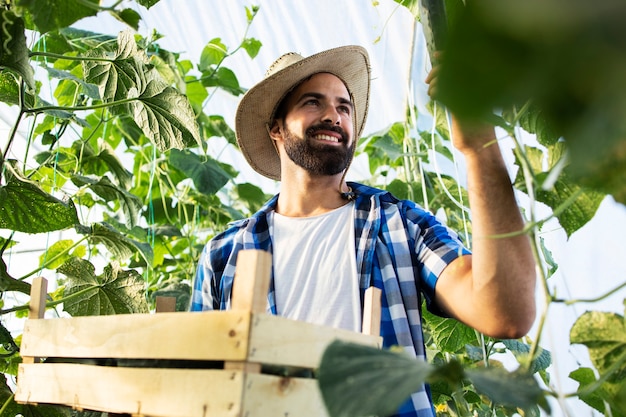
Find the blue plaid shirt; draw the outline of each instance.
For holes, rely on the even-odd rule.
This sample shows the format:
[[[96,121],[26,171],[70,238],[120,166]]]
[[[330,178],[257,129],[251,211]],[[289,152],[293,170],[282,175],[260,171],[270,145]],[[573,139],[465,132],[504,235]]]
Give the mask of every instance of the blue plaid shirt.
[[[470,253],[463,246],[456,233],[447,228],[432,215],[411,201],[399,200],[385,191],[350,182],[350,186],[356,194],[355,207],[355,233],[357,273],[359,278],[362,304],[365,290],[372,285],[382,290],[381,334],[384,347],[402,346],[406,352],[415,357],[426,360],[420,314],[421,294],[425,297],[429,309],[437,312],[433,302],[436,280],[446,266],[457,257]],[[204,248],[195,277],[191,307],[192,311],[228,309],[238,250],[257,249],[272,252],[272,243],[268,224],[269,213],[274,210],[278,196],[275,196],[252,217],[234,222],[229,229],[213,238]],[[415,393],[397,412],[396,417],[431,417],[435,415],[428,391],[425,385],[421,390]],[[268,311],[276,315],[273,281],[272,277],[268,297]]]

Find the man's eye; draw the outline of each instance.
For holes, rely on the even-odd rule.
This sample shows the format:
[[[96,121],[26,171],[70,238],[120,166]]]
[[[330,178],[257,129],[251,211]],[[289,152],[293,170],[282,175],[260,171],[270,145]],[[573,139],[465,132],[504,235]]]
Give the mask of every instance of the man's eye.
[[[339,111],[347,114],[350,114],[351,110],[352,109],[348,106],[340,106],[339,109]]]

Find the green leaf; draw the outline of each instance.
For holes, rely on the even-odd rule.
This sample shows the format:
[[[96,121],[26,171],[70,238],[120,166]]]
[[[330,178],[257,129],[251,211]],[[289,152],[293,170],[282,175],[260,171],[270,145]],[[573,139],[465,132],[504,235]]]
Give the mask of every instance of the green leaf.
[[[266,201],[268,197],[263,191],[262,189],[255,185],[248,183],[241,184],[236,184],[235,190],[238,200],[244,202],[249,211],[253,213],[259,210]]]
[[[171,164],[192,179],[197,190],[204,194],[211,195],[217,193],[232,177],[220,166],[218,162],[208,156],[203,158],[194,153],[187,150],[181,151],[173,149],[170,154],[169,160]]]
[[[609,372],[613,373],[612,380],[626,380],[626,323],[623,316],[615,313],[588,311],[581,315],[575,322],[570,331],[570,343],[575,344],[583,344],[588,348],[591,361],[601,375],[605,375]]]
[[[204,131],[204,135],[206,138],[217,137],[223,137],[232,145],[236,145],[236,137],[235,133],[225,121],[223,116],[217,115],[212,115],[207,117],[205,122],[204,120],[202,124]]]
[[[536,194],[536,199],[555,210],[559,209],[557,216],[559,222],[569,238],[576,231],[589,222],[595,214],[605,195],[594,191],[582,191],[581,187],[570,181],[567,176],[563,175],[556,182],[553,188],[549,190],[539,189]],[[560,211],[562,204],[566,202],[569,198],[574,196],[578,195],[567,207]],[[540,179],[545,178],[545,175],[538,175]]]
[[[93,84],[85,82],[84,80],[76,76],[69,72],[56,69],[49,67],[45,68],[50,78],[62,80],[69,80],[80,85],[82,88],[81,92],[85,93],[89,97],[93,99],[100,99],[98,88]]]
[[[443,318],[430,313],[425,307],[422,311],[422,315],[430,334],[438,348],[442,351],[452,353],[461,351],[466,345],[476,343],[476,331],[454,319]]]
[[[77,158],[81,160],[81,165],[84,173],[101,176],[110,173],[114,175],[123,191],[131,186],[132,179],[132,175],[124,166],[115,153],[115,150],[106,142],[99,143],[100,149],[98,153],[87,143],[81,140],[77,140],[72,144],[72,148]]]
[[[61,28],[68,27],[79,20],[90,16],[94,16],[98,13],[99,0],[15,0],[17,7],[27,9],[40,33],[46,33]]]
[[[1,322],[0,324],[0,345],[3,352],[0,353],[0,357],[6,357],[11,356],[16,353],[19,352],[19,348],[15,342],[11,334],[5,327]]]
[[[103,222],[94,224],[87,230],[82,230],[82,233],[87,234],[90,241],[96,244],[103,244],[111,253],[115,257],[121,260],[125,260],[134,254],[138,254],[143,258],[147,265],[151,265],[153,256],[152,249],[149,244],[131,239],[118,231],[111,225]]]
[[[187,98],[175,89],[158,80],[151,80],[141,94],[130,105],[134,119],[143,132],[161,152],[173,148],[179,149],[194,145],[202,145],[198,127],[193,110]]]
[[[259,40],[252,38],[247,38],[243,40],[242,46],[246,51],[250,58],[255,58],[258,54],[262,44]]]
[[[36,87],[33,70],[29,63],[29,57],[24,30],[24,21],[10,10],[0,10],[0,20],[2,23],[0,26],[0,69],[6,68],[14,72],[24,79],[27,86],[34,91]]]
[[[47,261],[46,268],[49,269],[56,269],[71,257],[69,253],[70,248],[73,246],[74,242],[70,239],[63,239],[53,243],[44,253],[39,256],[39,267],[43,266]],[[54,261],[50,262],[52,258],[56,258]]]
[[[6,171],[5,176],[9,178],[6,186],[0,186],[0,228],[30,233],[42,233],[66,229],[79,223],[75,207],[71,199],[66,202],[60,200],[42,190],[37,184],[13,175]]]
[[[214,38],[204,47],[200,57],[200,61],[198,67],[198,69],[202,72],[211,70],[212,66],[220,64],[227,55],[227,47],[222,43],[220,38]]]
[[[8,72],[10,71],[0,70],[0,101],[9,105],[20,105],[19,94],[19,85],[15,77]]]
[[[210,70],[202,73],[202,84],[206,87],[218,87],[236,96],[243,94],[246,91],[240,87],[237,77],[233,71],[225,67],[221,67],[216,71]]]
[[[73,316],[84,316],[141,313],[148,313],[148,307],[145,297],[145,284],[141,276],[135,270],[122,270],[116,265],[107,265],[104,269],[102,275],[96,276],[94,267],[90,262],[76,258],[72,258],[57,270],[67,276],[64,295],[67,299],[64,303],[64,310]]]
[[[585,388],[594,387],[597,380],[593,369],[585,367],[581,367],[573,371],[568,376],[575,381],[579,382],[578,395],[580,399],[591,407],[599,411],[604,414],[606,410],[604,400],[610,398],[610,393],[606,390],[605,386],[600,386],[590,391]]]
[[[160,0],[137,0],[137,2],[148,9],[157,4]]]
[[[106,177],[95,179],[83,176],[73,175],[72,182],[78,186],[88,186],[93,192],[106,201],[114,201],[119,203],[125,217],[127,227],[131,228],[136,225],[140,211],[143,205],[141,200],[136,196],[130,193],[124,189],[114,184]]]
[[[0,291],[2,292],[17,291],[29,295],[31,288],[31,284],[21,280],[16,279],[9,275],[7,266],[3,259],[0,256]]]
[[[431,370],[431,366],[425,362],[416,360],[403,353],[396,353],[371,347],[338,341],[335,341],[328,346],[321,360],[318,375],[319,386],[330,417],[352,417],[381,415],[385,416],[394,413],[400,405],[422,386]]]
[[[126,8],[120,11],[110,11],[111,15],[118,20],[126,24],[136,30],[139,30],[139,21],[141,20],[141,16],[133,9]]]
[[[99,48],[89,52],[88,56],[98,59],[94,60],[83,61],[83,71],[86,82],[97,85],[103,102],[108,103],[123,100],[129,98],[129,91],[135,91],[134,96],[138,95],[136,91],[143,91],[146,84],[145,76],[147,69],[145,65],[147,61],[145,54],[137,50],[137,46],[130,32],[121,32],[118,37],[118,49],[113,57],[107,49]],[[122,106],[117,112],[123,112],[127,106]]]
[[[528,410],[539,404],[546,412],[550,413],[550,408],[543,392],[532,375],[524,372],[514,372],[510,373],[504,369],[496,368],[487,368],[481,369],[477,368],[465,370],[466,374],[477,390],[491,399],[494,403]]]

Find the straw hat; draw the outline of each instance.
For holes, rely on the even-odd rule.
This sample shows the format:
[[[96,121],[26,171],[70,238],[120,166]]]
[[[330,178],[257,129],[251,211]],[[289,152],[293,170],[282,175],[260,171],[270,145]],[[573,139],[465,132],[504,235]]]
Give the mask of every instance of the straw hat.
[[[324,51],[306,58],[296,53],[287,53],[276,60],[267,71],[264,79],[249,90],[242,99],[237,109],[235,122],[237,142],[244,156],[253,169],[266,177],[276,180],[280,180],[280,161],[277,151],[268,134],[277,106],[288,93],[303,80],[317,73],[330,73],[341,79],[346,86],[354,105],[355,139],[360,137],[367,116],[369,100],[370,76],[369,58],[366,50],[359,46],[345,46]]]

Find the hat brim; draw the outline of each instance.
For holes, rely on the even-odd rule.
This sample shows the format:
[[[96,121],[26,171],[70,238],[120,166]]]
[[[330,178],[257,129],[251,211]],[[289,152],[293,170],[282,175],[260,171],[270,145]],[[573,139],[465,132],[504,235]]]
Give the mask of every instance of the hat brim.
[[[276,107],[289,91],[303,80],[316,73],[331,73],[343,81],[352,97],[355,110],[355,138],[360,138],[368,112],[370,83],[370,69],[367,51],[362,46],[345,46],[328,50],[302,59],[264,79],[249,90],[240,101],[236,114],[235,123],[237,142],[244,156],[252,168],[259,173],[274,180],[280,180],[280,159],[267,131]]]

